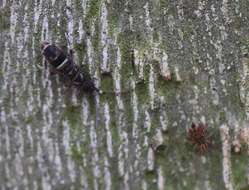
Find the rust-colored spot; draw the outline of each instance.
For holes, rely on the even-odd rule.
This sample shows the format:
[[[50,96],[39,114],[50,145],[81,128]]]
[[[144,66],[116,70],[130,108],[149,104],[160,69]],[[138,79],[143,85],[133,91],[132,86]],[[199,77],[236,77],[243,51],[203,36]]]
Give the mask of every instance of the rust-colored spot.
[[[202,123],[197,124],[193,123],[192,122],[191,129],[190,127],[187,131],[187,137],[188,141],[192,144],[197,152],[201,154],[205,153],[208,149],[210,142],[210,138],[207,131],[207,125],[206,125]]]

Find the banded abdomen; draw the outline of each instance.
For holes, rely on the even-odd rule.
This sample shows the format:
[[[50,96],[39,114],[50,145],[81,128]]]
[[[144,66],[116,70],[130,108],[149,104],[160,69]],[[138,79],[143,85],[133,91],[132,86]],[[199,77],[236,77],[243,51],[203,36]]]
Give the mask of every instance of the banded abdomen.
[[[73,59],[72,54],[70,55],[65,54],[59,47],[53,44],[47,43],[49,42],[44,42],[42,45],[42,53],[45,58],[46,62],[48,62],[56,72],[65,76],[69,79],[71,84],[80,88],[81,88],[86,91],[91,92],[92,92],[97,89],[94,84],[93,80],[85,75],[74,62]]]

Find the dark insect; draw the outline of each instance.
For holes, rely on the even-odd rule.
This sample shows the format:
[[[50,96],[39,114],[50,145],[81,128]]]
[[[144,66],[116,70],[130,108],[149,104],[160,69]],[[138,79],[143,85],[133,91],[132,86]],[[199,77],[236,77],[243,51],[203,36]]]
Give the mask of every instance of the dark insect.
[[[210,137],[207,132],[207,125],[201,123],[196,125],[197,124],[192,123],[191,128],[190,127],[187,131],[187,138],[190,142],[190,143],[194,145],[194,147],[197,151],[198,153],[202,154],[206,152],[210,143]]]
[[[84,91],[92,93],[94,91],[98,91],[98,90],[95,86],[93,80],[89,77],[86,76],[74,62],[73,59],[72,51],[68,54],[64,53],[62,49],[55,45],[47,42],[43,42],[41,46],[43,56],[45,57],[45,61],[52,67],[52,72],[60,74],[66,77],[70,82],[70,84],[84,90]]]

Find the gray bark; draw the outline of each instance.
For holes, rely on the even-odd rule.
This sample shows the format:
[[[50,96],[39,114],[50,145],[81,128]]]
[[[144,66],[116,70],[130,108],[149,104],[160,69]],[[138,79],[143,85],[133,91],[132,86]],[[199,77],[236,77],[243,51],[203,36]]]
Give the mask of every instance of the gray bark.
[[[66,0],[0,0],[0,126],[0,189],[145,189],[239,189],[247,185],[249,180],[247,150],[238,156],[231,152],[232,147],[247,147],[249,142],[247,126],[249,114],[249,21],[248,0],[208,0]],[[51,76],[43,66],[43,60],[40,50],[40,43],[45,40],[73,49],[76,62],[88,70],[95,79],[96,86],[103,91],[114,93],[93,96],[86,93],[78,93],[76,89],[64,86],[57,76]],[[194,148],[186,139],[186,130],[193,123],[206,123],[211,136],[212,144],[204,155],[197,154]]]

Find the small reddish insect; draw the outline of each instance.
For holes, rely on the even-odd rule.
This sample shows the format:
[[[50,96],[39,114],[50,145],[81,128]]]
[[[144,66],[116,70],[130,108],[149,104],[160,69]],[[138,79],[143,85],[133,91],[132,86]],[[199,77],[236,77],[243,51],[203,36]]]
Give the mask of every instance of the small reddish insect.
[[[199,153],[202,154],[206,152],[210,143],[210,137],[207,132],[207,125],[206,125],[202,123],[197,124],[193,123],[192,122],[191,128],[187,130],[187,138],[190,142],[190,143],[194,145],[195,150]]]

